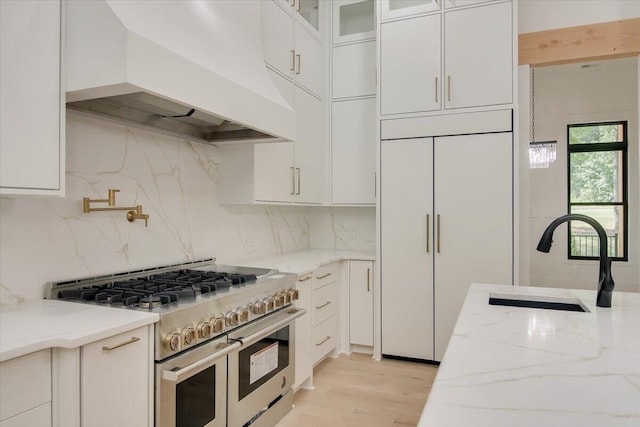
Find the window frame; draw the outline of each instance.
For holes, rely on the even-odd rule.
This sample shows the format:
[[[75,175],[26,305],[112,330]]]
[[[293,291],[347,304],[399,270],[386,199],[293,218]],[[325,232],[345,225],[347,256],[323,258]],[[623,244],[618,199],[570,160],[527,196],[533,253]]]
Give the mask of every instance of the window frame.
[[[628,203],[628,120],[617,120],[615,121],[608,121],[588,123],[567,124],[567,159],[566,163],[567,167],[567,211],[571,214],[573,206],[621,206],[623,211],[623,231],[622,235],[624,256],[613,257],[609,256],[612,261],[628,261],[628,247],[629,243],[628,234],[628,224],[629,220]],[[622,197],[620,202],[571,202],[571,154],[575,153],[606,152],[617,151],[622,153],[622,165],[623,169],[622,178]],[[605,126],[608,125],[622,125],[623,129],[622,142],[578,144],[570,144],[570,132],[572,128],[585,127]],[[569,260],[598,260],[599,256],[576,256],[571,254],[571,222],[569,221],[567,229],[567,255]]]

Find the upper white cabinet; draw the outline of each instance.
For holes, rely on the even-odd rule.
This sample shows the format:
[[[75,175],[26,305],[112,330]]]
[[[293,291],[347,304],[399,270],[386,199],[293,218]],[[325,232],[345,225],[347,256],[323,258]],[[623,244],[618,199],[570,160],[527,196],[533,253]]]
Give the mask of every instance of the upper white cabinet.
[[[65,120],[62,49],[64,34],[62,23],[62,6],[60,1],[32,1],[2,0],[0,4],[0,101],[0,195],[64,195],[64,124]]]
[[[308,29],[316,34],[320,32],[320,16],[319,14],[320,0],[274,0],[274,2],[279,4],[282,8],[292,14],[295,14],[296,19]]]
[[[505,105],[512,103],[513,81],[513,22],[511,1],[458,9],[453,9],[438,13],[389,22],[383,22],[381,26],[380,57],[381,115],[429,112],[441,112],[465,108]]]
[[[459,7],[469,6],[481,3],[484,3],[493,0],[444,0],[444,7],[445,9],[449,9]]]
[[[441,14],[436,14],[381,24],[380,46],[381,52],[381,86],[380,90],[381,108],[381,115],[440,110],[442,105],[441,86],[441,46],[440,42],[441,26]]]
[[[375,204],[376,182],[375,148],[376,134],[376,98],[364,98],[337,102],[332,103],[331,173],[331,202],[336,205],[352,205]]]
[[[443,0],[381,0],[381,16],[382,20],[386,20],[390,19],[403,17],[432,11],[436,11],[440,9],[440,2]]]
[[[308,16],[314,23],[318,15],[319,5],[317,1],[308,3],[296,0],[296,4],[305,10],[314,11],[304,14],[298,19],[290,14],[289,10],[283,9],[282,4],[289,4],[284,2],[266,0],[262,2],[262,45],[265,62],[283,75],[301,85],[318,97],[322,98],[323,82],[323,53],[321,43],[308,29],[309,25],[305,25],[301,22],[309,22],[301,17]]]
[[[375,4],[374,0],[333,0],[333,24],[332,44],[357,41],[370,38],[375,38]]]
[[[345,45],[335,46],[332,49],[333,64],[332,69],[332,96],[333,100],[346,98],[376,95],[376,56],[375,54],[376,44],[375,40],[358,43],[354,43]]]

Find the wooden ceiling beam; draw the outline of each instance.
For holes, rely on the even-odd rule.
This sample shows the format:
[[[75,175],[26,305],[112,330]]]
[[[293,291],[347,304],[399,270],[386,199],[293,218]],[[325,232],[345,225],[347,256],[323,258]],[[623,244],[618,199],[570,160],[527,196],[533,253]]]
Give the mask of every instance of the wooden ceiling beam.
[[[529,33],[519,34],[519,65],[529,64],[533,67],[538,66],[580,62],[608,59],[640,55],[640,18],[630,19]]]

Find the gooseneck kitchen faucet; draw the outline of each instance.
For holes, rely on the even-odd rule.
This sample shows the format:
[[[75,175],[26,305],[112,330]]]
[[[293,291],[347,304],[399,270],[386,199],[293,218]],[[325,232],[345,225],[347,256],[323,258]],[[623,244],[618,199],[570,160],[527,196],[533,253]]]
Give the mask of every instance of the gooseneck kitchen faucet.
[[[611,260],[608,255],[607,237],[604,229],[601,224],[594,219],[588,216],[579,214],[567,214],[556,219],[549,224],[543,233],[537,246],[537,250],[542,252],[549,253],[552,243],[552,237],[555,229],[561,224],[568,221],[575,220],[584,222],[592,226],[596,231],[599,237],[600,252],[599,257],[599,284],[596,302],[597,307],[611,307],[611,302],[614,285],[614,281],[611,274]]]

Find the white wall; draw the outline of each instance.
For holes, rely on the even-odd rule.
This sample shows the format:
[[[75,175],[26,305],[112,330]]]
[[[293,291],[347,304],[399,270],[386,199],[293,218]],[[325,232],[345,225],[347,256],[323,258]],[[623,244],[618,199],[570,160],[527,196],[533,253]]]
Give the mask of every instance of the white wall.
[[[629,262],[614,262],[613,275],[617,290],[638,291],[639,266],[638,228],[639,216],[638,137],[638,62],[636,57],[600,62],[588,68],[582,68],[581,64],[573,64],[535,68],[535,132],[537,141],[558,140],[557,159],[548,169],[529,169],[530,256],[531,284],[578,288],[595,289],[597,282],[598,261],[567,261],[567,242],[566,225],[559,226],[554,235],[554,246],[549,254],[538,253],[534,248],[541,233],[551,220],[567,212],[567,153],[566,142],[567,124],[615,120],[627,120],[629,124],[629,237],[630,241]]]
[[[581,25],[627,19],[640,17],[640,1],[636,0],[518,0],[519,34]]]
[[[316,207],[309,210],[308,215],[311,226],[309,237],[310,247],[320,248],[376,251],[375,207]]]

